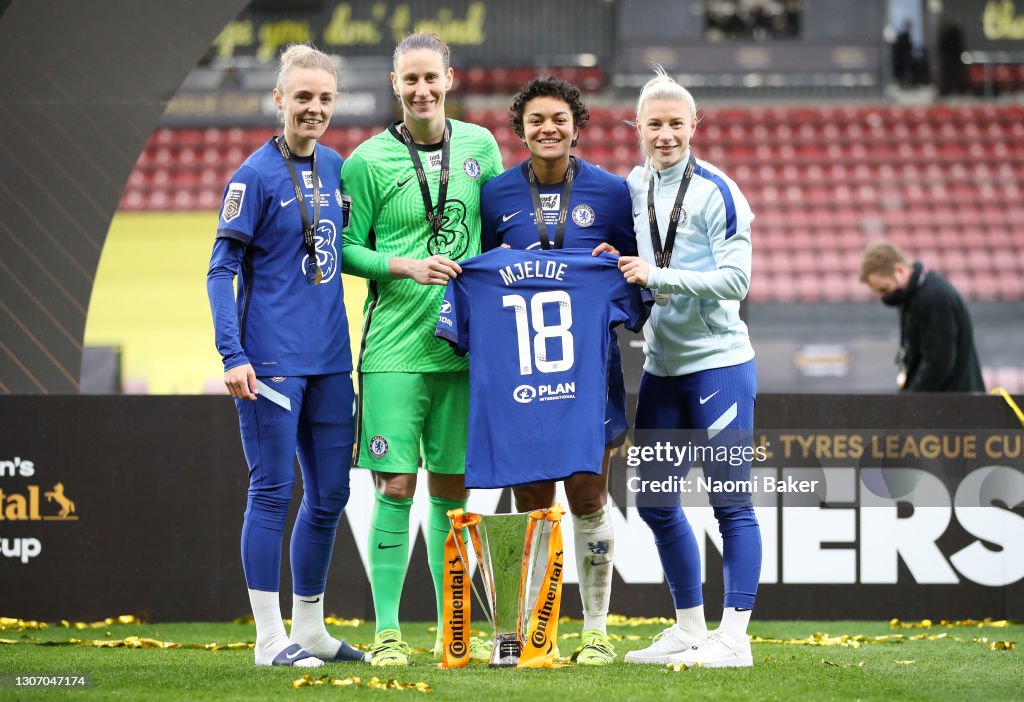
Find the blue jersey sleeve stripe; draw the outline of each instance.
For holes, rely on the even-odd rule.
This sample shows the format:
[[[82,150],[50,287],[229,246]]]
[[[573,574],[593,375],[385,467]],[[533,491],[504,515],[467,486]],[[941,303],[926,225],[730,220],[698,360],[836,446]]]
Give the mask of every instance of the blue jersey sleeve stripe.
[[[244,244],[248,244],[251,241],[252,237],[242,232],[236,230],[223,228],[217,231],[217,238],[225,238],[237,240]]]
[[[726,226],[725,239],[727,240],[737,232],[737,220],[735,204],[729,188],[725,181],[719,176],[705,169],[698,165],[695,169],[695,174],[705,178],[710,181],[717,187],[723,198],[726,214]]]

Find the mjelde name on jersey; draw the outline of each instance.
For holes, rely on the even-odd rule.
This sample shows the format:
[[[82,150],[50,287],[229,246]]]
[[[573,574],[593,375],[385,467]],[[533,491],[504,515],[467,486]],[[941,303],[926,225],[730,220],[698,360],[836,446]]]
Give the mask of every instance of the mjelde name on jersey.
[[[567,264],[553,261],[536,261],[528,260],[508,265],[498,270],[505,285],[508,286],[518,281],[537,278],[548,278],[564,282],[564,275],[567,269]]]

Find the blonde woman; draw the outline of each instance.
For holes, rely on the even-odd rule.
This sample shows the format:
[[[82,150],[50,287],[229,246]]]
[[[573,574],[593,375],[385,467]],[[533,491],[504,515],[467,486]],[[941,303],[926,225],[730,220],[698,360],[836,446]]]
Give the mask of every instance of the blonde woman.
[[[308,45],[295,45],[282,53],[274,95],[283,127],[238,168],[225,190],[207,281],[218,347],[223,359],[226,388],[235,401],[250,480],[241,541],[243,566],[256,627],[255,665],[315,667],[326,661],[361,661],[365,654],[330,636],[324,626],[324,591],[338,522],[349,496],[349,471],[353,441],[353,407],[352,366],[340,268],[339,237],[346,213],[341,194],[341,155],[317,143],[330,122],[338,95],[336,71],[330,57]],[[285,634],[279,603],[279,582],[283,533],[292,493],[296,455],[303,475],[303,497],[291,538],[293,601],[291,636]],[[237,301],[231,281],[237,277]]]
[[[689,143],[697,127],[696,106],[690,93],[660,69],[639,94],[636,123],[646,162],[627,177],[633,204],[633,217],[639,255],[621,257],[619,266],[627,281],[651,289],[657,302],[644,329],[646,361],[639,391],[636,419],[637,443],[643,443],[646,431],[692,429],[696,441],[736,444],[748,439],[752,429],[757,379],[753,350],[739,312],[739,302],[746,296],[750,280],[752,211],[735,183],[714,166],[695,157]],[[722,534],[725,590],[723,617],[719,628],[708,633],[704,616],[700,560],[697,543],[676,495],[670,504],[651,496],[637,495],[638,512],[652,530],[676,609],[676,624],[662,632],[649,648],[627,653],[626,662],[658,664],[676,662],[714,667],[744,667],[753,665],[746,629],[754,602],[761,565],[761,539],[750,493],[730,492],[709,495]],[[750,461],[738,466],[705,462],[703,469],[707,477],[739,481],[750,478]]]

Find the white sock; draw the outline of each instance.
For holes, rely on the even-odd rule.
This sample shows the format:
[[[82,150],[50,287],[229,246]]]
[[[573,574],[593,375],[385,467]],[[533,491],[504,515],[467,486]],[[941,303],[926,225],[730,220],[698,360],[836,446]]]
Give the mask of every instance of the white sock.
[[[613,569],[612,562],[614,555],[614,537],[607,504],[596,512],[581,516],[573,515],[574,540],[581,598],[584,616],[583,631],[594,630],[606,633],[606,622],[609,606]]]
[[[746,631],[751,617],[752,609],[739,609],[732,607],[727,607],[723,609],[722,619],[718,629],[727,634],[729,638],[737,642],[743,642],[747,640],[747,635]]]
[[[249,589],[248,592],[256,628],[255,662],[257,666],[270,666],[278,654],[290,645],[282,620],[278,592],[272,592]],[[295,667],[316,667],[322,665],[322,661],[315,658],[308,658],[295,663]]]
[[[706,624],[703,604],[694,607],[676,610],[676,625],[682,632],[691,637],[697,639],[702,639],[707,633],[707,628]]]
[[[324,593],[315,594],[308,596],[293,594],[292,626],[290,637],[291,642],[300,644],[306,650],[318,657],[331,660],[337,653],[342,642],[332,637],[327,631],[324,622]]]

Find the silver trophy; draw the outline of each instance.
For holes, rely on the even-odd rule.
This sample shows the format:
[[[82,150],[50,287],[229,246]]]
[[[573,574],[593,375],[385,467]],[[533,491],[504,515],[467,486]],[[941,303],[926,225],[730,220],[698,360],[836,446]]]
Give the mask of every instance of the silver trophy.
[[[530,587],[531,582],[544,577],[543,567],[547,564],[541,563],[541,572],[537,573],[538,553],[550,532],[551,523],[541,519],[530,535],[530,513],[514,513],[499,515],[479,515],[479,523],[468,528],[476,532],[471,540],[475,550],[484,592],[482,597],[474,584],[473,590],[495,632],[490,667],[516,667],[519,663],[529,622],[532,603],[530,593],[536,593],[540,587]],[[460,546],[459,554],[468,573],[468,554]]]

